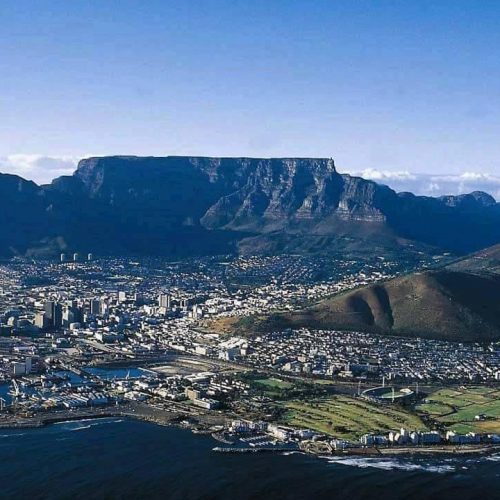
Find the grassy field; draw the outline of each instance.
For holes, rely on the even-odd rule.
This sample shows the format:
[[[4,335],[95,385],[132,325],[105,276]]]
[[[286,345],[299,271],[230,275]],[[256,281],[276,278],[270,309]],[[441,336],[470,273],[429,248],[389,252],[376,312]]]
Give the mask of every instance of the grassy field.
[[[356,398],[346,396],[336,395],[307,402],[299,401],[292,401],[283,403],[285,410],[284,421],[290,425],[311,429],[340,438],[355,439],[366,433],[386,433],[391,430],[397,430],[403,427],[413,430],[425,430],[426,426],[419,417],[395,406],[381,406]]]
[[[460,433],[473,432],[485,433],[489,432],[500,433],[500,389],[484,387],[468,387],[456,389],[441,389],[429,395],[423,403],[417,406],[417,412],[428,415],[449,429]],[[485,415],[487,419],[483,421],[475,421],[475,416],[481,414]]]
[[[270,377],[268,378],[260,379],[256,379],[254,382],[259,385],[264,387],[269,390],[277,389],[279,390],[292,388],[293,384],[289,382],[275,378]]]

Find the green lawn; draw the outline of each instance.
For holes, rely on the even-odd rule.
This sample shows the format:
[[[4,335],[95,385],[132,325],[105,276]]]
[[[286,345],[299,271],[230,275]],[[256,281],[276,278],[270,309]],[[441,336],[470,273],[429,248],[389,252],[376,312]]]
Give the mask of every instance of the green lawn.
[[[449,429],[460,433],[473,432],[500,432],[500,390],[484,387],[473,387],[457,389],[441,389],[429,395],[424,403],[420,404],[416,408],[419,413],[428,415],[444,425]],[[489,418],[484,421],[475,421],[475,415],[484,414]]]
[[[292,388],[294,384],[286,381],[271,377],[267,378],[261,379],[256,379],[254,382],[265,387],[265,388],[273,390],[274,389],[280,390]]]
[[[425,430],[426,427],[419,417],[399,407],[390,405],[379,405],[356,398],[337,395],[305,402],[295,400],[282,404],[286,409],[284,420],[290,425],[310,429],[340,438],[355,439],[366,433],[386,433],[391,430],[398,430],[402,427],[412,430]]]

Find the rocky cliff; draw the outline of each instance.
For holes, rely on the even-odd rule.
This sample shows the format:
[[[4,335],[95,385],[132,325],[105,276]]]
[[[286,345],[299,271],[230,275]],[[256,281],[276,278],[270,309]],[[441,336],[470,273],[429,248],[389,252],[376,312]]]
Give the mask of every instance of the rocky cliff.
[[[436,198],[418,197],[408,193],[398,194],[389,188],[366,180],[338,173],[332,159],[297,158],[262,159],[248,158],[165,157],[117,157],[83,159],[73,176],[61,177],[46,186],[37,186],[16,176],[0,175],[0,192],[5,194],[0,201],[4,217],[3,254],[43,251],[55,252],[62,248],[99,253],[121,252],[143,254],[179,255],[230,252],[311,252],[376,244],[378,248],[391,248],[414,243],[459,252],[476,250],[500,241],[500,209],[494,199],[484,193]]]

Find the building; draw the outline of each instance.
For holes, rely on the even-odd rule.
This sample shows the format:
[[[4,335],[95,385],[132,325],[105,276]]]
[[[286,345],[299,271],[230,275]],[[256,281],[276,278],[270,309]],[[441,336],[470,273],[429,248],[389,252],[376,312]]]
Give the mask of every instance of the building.
[[[191,388],[186,388],[185,393],[186,397],[191,400],[200,399],[201,397],[201,392],[198,390]]]
[[[49,322],[47,318],[46,314],[44,311],[40,311],[35,313],[35,317],[34,322],[35,326],[36,326],[42,330],[46,330],[49,326]]]
[[[193,400],[193,404],[199,407],[204,408],[210,410],[218,408],[219,404],[220,403],[216,400],[205,398],[196,398],[194,399]]]
[[[160,294],[158,297],[158,305],[159,307],[164,308],[168,310],[171,308],[171,296],[168,292],[164,294]]]
[[[90,311],[92,315],[97,316],[101,314],[101,303],[99,299],[94,299],[90,301]]]
[[[63,321],[63,314],[62,305],[56,302],[52,301],[46,301],[44,309],[45,309],[45,313],[47,320],[47,328],[58,328],[62,327]]]

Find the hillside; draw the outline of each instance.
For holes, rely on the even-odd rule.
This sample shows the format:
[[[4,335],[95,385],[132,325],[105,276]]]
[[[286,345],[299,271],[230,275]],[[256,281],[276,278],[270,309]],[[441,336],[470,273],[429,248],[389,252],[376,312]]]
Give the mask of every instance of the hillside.
[[[500,274],[500,244],[492,247],[481,250],[454,263],[449,265],[447,269],[460,271],[483,274],[492,274],[490,273]]]
[[[440,270],[413,274],[392,280],[386,283],[371,285],[321,302],[315,306],[299,312],[274,315],[257,323],[256,330],[267,330],[304,327],[323,329],[356,330],[376,333],[453,340],[474,341],[500,339],[500,274],[481,275],[447,270]]]
[[[0,256],[54,254],[62,250],[111,254],[183,256],[229,253],[251,254],[308,253],[334,251],[389,252],[409,248],[413,251],[444,250],[460,254],[471,252],[500,242],[500,205],[488,194],[477,192],[465,195],[434,198],[396,192],[386,186],[338,172],[331,158],[284,158],[130,157],[114,156],[81,160],[74,175],[57,178],[50,185],[40,186],[16,176],[0,174],[0,205],[5,225],[1,237]]]

